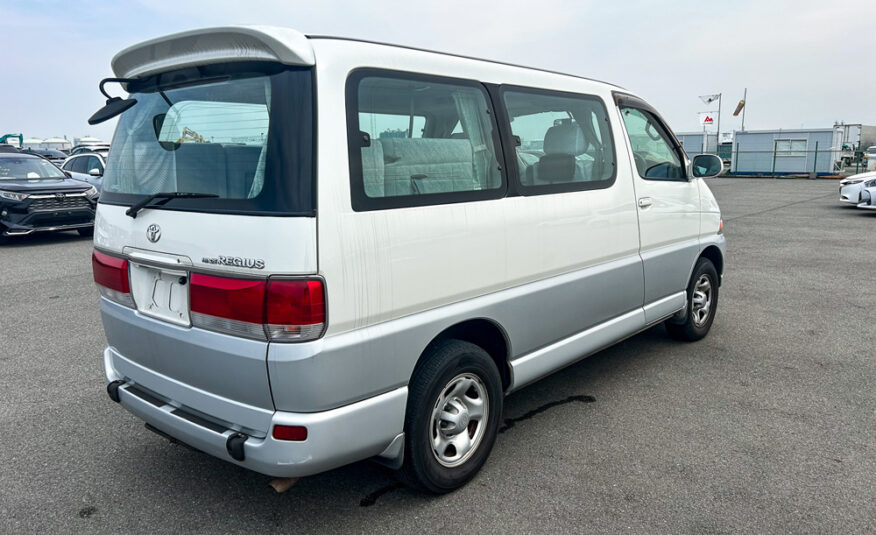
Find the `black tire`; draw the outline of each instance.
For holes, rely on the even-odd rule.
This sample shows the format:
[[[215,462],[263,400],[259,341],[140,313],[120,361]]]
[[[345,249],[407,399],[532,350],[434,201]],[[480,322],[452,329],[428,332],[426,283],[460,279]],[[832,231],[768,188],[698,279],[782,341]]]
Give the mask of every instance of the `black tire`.
[[[77,233],[78,232],[80,236],[87,237],[92,237],[94,233],[94,229],[93,227],[89,227],[87,228],[81,228],[77,229]]]
[[[687,304],[686,317],[682,323],[675,322],[671,319],[666,321],[665,326],[668,333],[674,339],[685,341],[698,341],[707,335],[713,322],[717,310],[719,293],[719,279],[717,271],[714,265],[708,258],[700,257],[696,264],[687,289]],[[694,294],[696,287],[703,277],[707,278],[710,284],[710,300],[708,313],[698,321],[695,312]]]
[[[409,387],[405,425],[405,443],[404,462],[397,475],[406,484],[417,489],[438,494],[450,492],[462,486],[472,479],[485,463],[493,447],[502,418],[503,394],[501,378],[495,363],[488,353],[479,346],[463,341],[451,339],[439,343],[430,349],[415,369]],[[447,429],[440,423],[433,424],[433,413],[441,403],[447,402],[443,410],[459,397],[448,397],[455,381],[465,381],[474,378],[479,381],[461,393],[465,399],[476,401],[480,391],[487,395],[485,416],[476,422],[475,416],[469,420],[467,410],[460,434],[467,433],[474,445],[467,456],[462,454],[453,467],[442,464],[432,446],[433,433],[440,432],[434,425]],[[448,460],[447,453],[457,454],[454,445],[444,449],[444,462]],[[465,382],[458,382],[459,388],[465,388]]]

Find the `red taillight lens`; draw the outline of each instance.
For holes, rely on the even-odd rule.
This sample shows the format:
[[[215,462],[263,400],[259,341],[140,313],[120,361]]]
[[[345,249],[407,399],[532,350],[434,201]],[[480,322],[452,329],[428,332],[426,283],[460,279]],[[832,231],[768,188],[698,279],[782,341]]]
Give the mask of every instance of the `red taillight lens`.
[[[94,250],[92,257],[93,277],[102,296],[110,300],[131,307],[135,306],[130,292],[127,260],[111,256]]]
[[[318,280],[247,280],[192,274],[190,281],[190,299],[193,325],[230,334],[277,341],[304,341],[318,338],[322,333],[325,320],[325,301],[322,283]]]
[[[254,280],[234,279],[197,274],[192,274],[190,280],[191,311],[239,321],[262,324],[263,318],[264,300],[266,281],[262,280]]]
[[[321,280],[284,280],[269,280],[267,291],[266,318],[268,324],[283,324],[306,325],[323,323],[325,318],[324,296]]]
[[[266,311],[266,326],[271,339],[283,341],[306,340],[316,338],[321,334],[325,320],[325,302],[322,282],[318,280],[286,280],[281,279],[269,281],[267,290]]]
[[[263,324],[266,280],[253,280],[235,279],[197,274],[192,274],[190,278],[190,306],[192,323],[196,326],[240,336],[265,339]]]
[[[307,427],[297,426],[275,425],[272,434],[273,438],[280,440],[295,441],[303,441],[307,439]]]
[[[97,284],[110,289],[123,293],[130,293],[130,288],[128,276],[128,264],[126,260],[108,255],[95,250],[93,251],[92,262],[94,279]]]

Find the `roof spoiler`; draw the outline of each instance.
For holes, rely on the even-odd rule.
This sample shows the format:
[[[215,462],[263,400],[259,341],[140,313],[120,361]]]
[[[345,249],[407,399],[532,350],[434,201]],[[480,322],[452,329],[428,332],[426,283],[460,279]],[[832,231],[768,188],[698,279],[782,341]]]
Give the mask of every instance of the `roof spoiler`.
[[[127,48],[115,55],[111,62],[113,70],[117,78],[134,78],[193,66],[242,61],[271,61],[289,65],[310,66],[315,64],[315,56],[310,43],[304,34],[288,28],[264,26],[226,26],[188,31],[169,35],[146,41]]]

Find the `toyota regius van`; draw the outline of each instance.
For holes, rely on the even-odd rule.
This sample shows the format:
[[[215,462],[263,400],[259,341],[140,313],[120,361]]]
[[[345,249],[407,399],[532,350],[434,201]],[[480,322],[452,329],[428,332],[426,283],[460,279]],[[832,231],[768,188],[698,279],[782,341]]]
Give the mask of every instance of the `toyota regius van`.
[[[111,60],[115,77],[101,81],[101,89],[109,99],[92,121],[118,116],[95,221],[93,272],[108,346],[103,352],[108,395],[154,431],[236,465],[275,477],[304,477],[372,457],[395,469],[406,484],[436,494],[462,487],[486,463],[502,421],[503,396],[641,331],[662,323],[670,337],[693,342],[707,335],[715,317],[726,252],[720,210],[704,179],[721,172],[721,160],[713,155],[697,155],[691,162],[663,118],[640,97],[620,87],[571,75],[419,49],[306,34],[282,27],[218,27],[170,35],[125,48]],[[130,95],[110,98],[103,84],[117,83]]]

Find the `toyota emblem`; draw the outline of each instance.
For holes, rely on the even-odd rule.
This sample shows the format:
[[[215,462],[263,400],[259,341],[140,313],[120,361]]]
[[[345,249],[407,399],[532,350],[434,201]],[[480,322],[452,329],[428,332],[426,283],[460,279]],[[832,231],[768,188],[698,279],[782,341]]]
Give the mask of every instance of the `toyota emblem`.
[[[66,195],[63,193],[55,193],[55,198],[60,201],[62,201],[65,199]]]
[[[147,237],[149,241],[154,243],[160,240],[161,234],[161,230],[159,225],[153,223],[148,226],[146,231]]]

